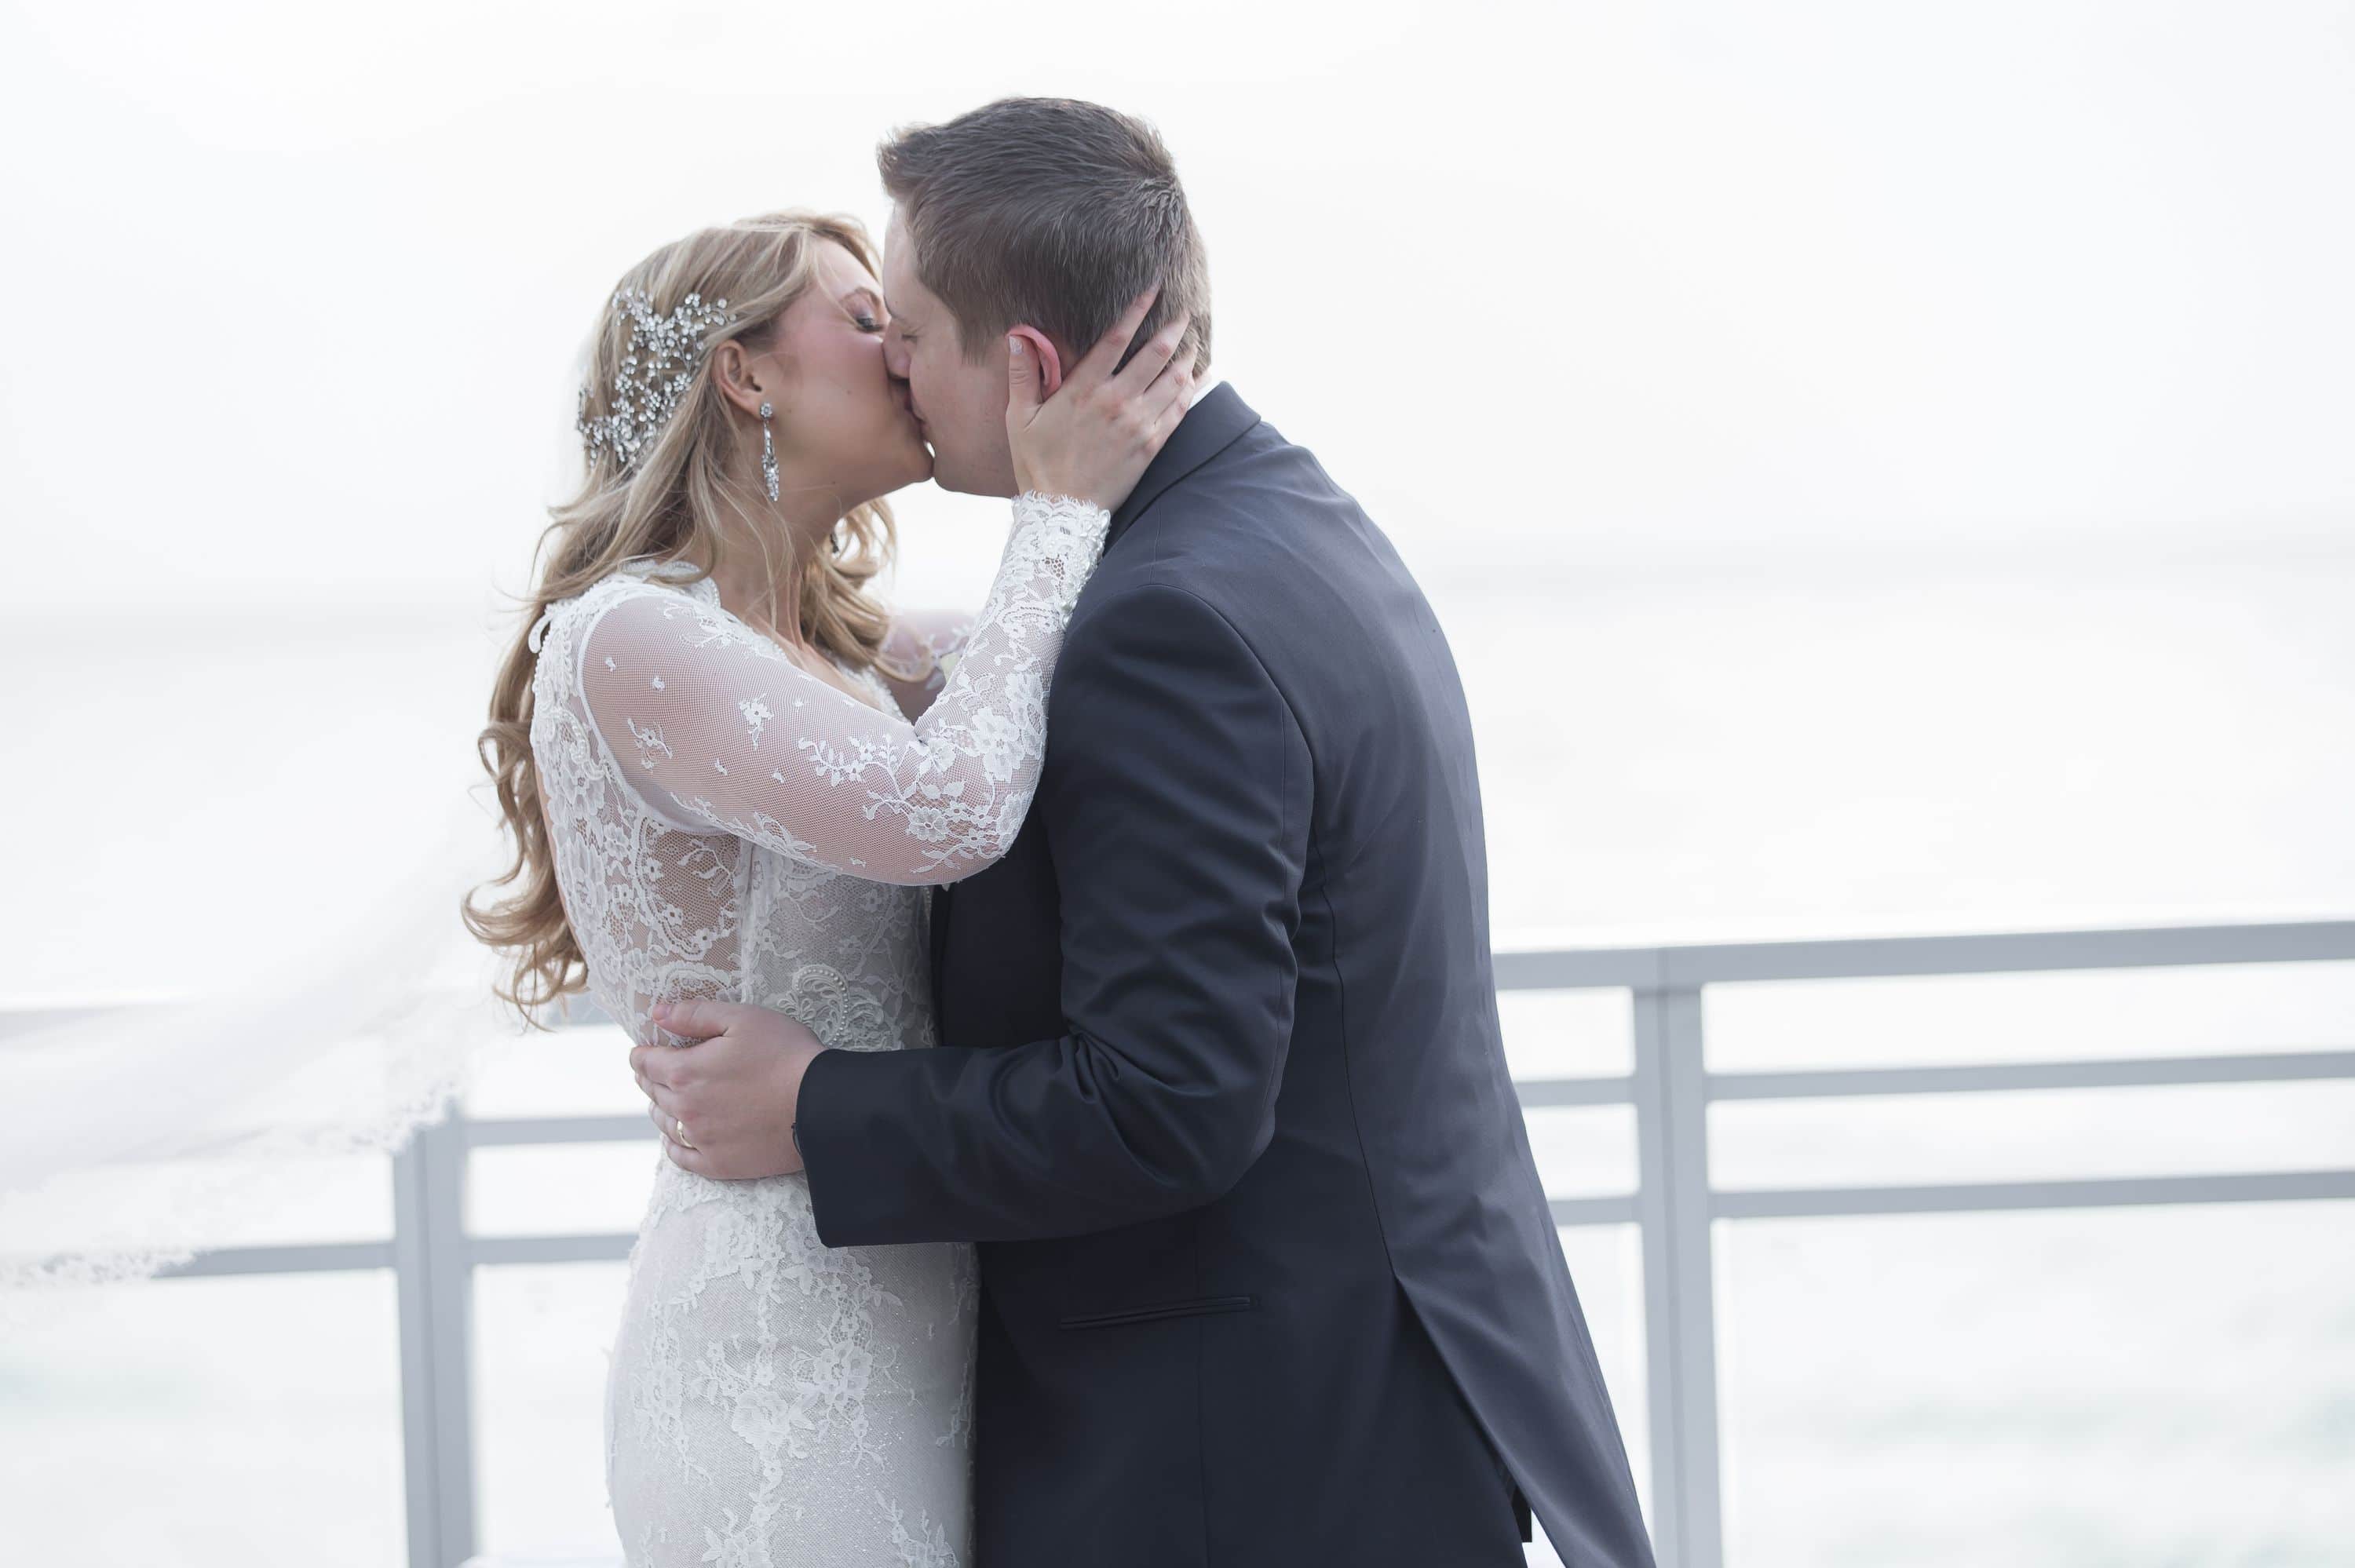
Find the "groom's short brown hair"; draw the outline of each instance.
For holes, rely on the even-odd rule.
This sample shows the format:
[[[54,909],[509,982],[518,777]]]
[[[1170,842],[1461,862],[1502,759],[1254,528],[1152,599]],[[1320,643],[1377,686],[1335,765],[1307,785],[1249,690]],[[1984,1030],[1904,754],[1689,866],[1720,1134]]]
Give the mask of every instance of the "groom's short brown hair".
[[[1101,105],[1066,99],[1009,98],[981,106],[941,125],[903,128],[879,146],[878,162],[886,191],[900,207],[916,249],[916,275],[955,315],[961,349],[972,359],[1011,325],[1030,324],[1082,355],[1114,324],[1123,308],[1158,278],[1163,290],[1134,341],[1140,344],[1179,312],[1192,313],[1187,343],[1198,375],[1209,361],[1210,297],[1206,256],[1167,146],[1148,123]]]

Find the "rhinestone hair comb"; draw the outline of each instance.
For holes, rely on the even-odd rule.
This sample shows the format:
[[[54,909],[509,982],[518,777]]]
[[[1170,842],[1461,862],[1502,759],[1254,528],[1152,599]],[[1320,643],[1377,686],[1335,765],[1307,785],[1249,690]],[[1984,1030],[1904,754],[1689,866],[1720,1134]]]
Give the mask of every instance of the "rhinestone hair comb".
[[[647,291],[624,289],[614,295],[614,306],[629,314],[632,324],[630,343],[610,389],[609,413],[592,418],[587,412],[591,388],[581,387],[577,426],[591,462],[601,449],[611,450],[626,471],[655,438],[690,385],[705,350],[707,334],[731,323],[724,298],[706,306],[698,293],[688,293],[668,315],[656,315]]]

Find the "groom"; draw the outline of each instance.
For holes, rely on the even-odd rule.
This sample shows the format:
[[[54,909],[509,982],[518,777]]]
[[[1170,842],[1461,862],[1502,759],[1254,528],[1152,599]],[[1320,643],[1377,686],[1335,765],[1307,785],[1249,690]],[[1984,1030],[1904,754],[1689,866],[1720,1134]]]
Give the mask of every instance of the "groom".
[[[981,1242],[975,1546],[984,1567],[1285,1568],[1521,1564],[1531,1509],[1571,1568],[1652,1563],[1619,1433],[1532,1158],[1501,1048],[1489,953],[1484,832],[1466,706],[1442,630],[1389,541],[1316,461],[1220,385],[1199,399],[1113,518],[1103,560],[1072,615],[1050,690],[1049,745],[1028,821],[1003,862],[935,897],[932,970],[942,1046],[877,1054],[822,1049],[799,1024],[747,1006],[682,1003],[665,1021],[694,1048],[632,1052],[663,1113],[719,1125],[670,1158],[723,1179],[805,1171],[819,1236],[829,1245]],[[1085,102],[1003,101],[886,143],[879,163],[894,207],[884,270],[894,373],[905,378],[946,489],[1009,495],[1007,329],[1019,323],[1043,391],[1157,278],[1163,289],[1136,341],[1187,310],[1196,364],[1208,362],[1210,308],[1204,251],[1165,147],[1141,122]]]

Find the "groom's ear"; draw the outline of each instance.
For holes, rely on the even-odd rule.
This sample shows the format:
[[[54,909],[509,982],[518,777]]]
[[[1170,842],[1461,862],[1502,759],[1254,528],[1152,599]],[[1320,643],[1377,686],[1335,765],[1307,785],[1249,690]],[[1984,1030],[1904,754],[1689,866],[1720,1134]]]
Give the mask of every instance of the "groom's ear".
[[[1060,387],[1063,375],[1059,350],[1046,335],[1033,327],[1018,325],[1009,328],[1007,335],[1022,337],[1028,344],[1040,376],[1040,397],[1051,397]]]

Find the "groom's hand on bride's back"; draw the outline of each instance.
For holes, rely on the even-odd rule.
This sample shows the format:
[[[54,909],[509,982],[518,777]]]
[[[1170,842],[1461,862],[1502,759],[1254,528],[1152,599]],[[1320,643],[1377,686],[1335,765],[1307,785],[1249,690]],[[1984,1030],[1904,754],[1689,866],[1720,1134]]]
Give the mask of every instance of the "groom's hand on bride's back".
[[[782,1014],[746,1005],[704,1000],[657,1004],[650,1016],[655,1025],[690,1043],[681,1047],[640,1043],[630,1053],[631,1064],[670,1159],[683,1169],[716,1180],[743,1180],[799,1171],[803,1162],[794,1137],[801,1077],[822,1046],[809,1029]]]

